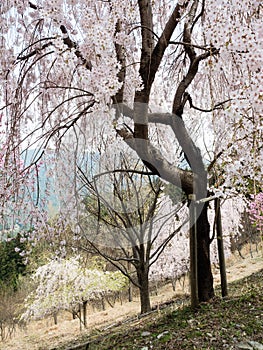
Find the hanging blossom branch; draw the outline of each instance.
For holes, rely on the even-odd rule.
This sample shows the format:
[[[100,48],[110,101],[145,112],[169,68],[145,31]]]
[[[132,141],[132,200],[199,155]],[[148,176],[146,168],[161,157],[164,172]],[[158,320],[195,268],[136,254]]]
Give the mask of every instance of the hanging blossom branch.
[[[210,172],[212,170],[216,163],[222,155],[230,149],[233,145],[238,143],[239,142],[246,140],[249,136],[253,135],[253,132],[249,133],[244,136],[235,140],[235,142],[229,142],[226,147],[219,152],[215,155],[213,160],[211,162],[208,167],[208,172]],[[258,151],[261,149],[259,148],[256,150]]]
[[[71,39],[65,26],[65,25],[61,24],[60,27],[61,32],[63,35],[63,43],[70,49],[75,49],[74,54],[75,52],[76,57],[80,59],[85,67],[89,70],[91,70],[92,66],[91,62],[86,59],[82,54],[78,47],[77,43]],[[53,45],[52,41],[34,50],[27,55],[22,57],[18,57],[19,60],[25,60],[35,55],[46,48],[47,47]],[[35,10],[38,10],[39,8],[38,6],[29,1],[29,7]],[[35,45],[36,44],[41,41],[46,40],[55,39],[55,37],[50,37],[52,38],[47,38],[39,40],[33,44],[30,45],[27,49],[31,46]]]

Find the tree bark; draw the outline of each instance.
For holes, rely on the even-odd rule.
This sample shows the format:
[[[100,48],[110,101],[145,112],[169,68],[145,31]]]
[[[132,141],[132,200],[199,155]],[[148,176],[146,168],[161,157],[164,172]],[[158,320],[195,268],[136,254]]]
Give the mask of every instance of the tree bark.
[[[213,278],[211,269],[210,252],[210,225],[208,219],[208,204],[207,203],[199,205],[199,212],[197,220],[197,244],[198,250],[197,254],[198,260],[198,292],[199,302],[204,302],[209,300],[214,297]]]
[[[197,237],[197,272],[198,294],[199,302],[207,301],[214,297],[213,278],[211,269],[210,252],[210,225],[208,219],[208,203],[202,203],[195,206],[197,219],[196,223]],[[197,200],[207,197],[207,173],[204,166],[200,150],[199,149],[192,140],[186,129],[184,122],[180,117],[176,116],[173,121],[172,128],[180,144],[185,155],[185,157],[193,173],[193,179],[191,192],[189,192],[188,183],[185,183],[182,177],[182,188],[187,195],[194,194]]]
[[[139,286],[140,292],[140,298],[141,310],[141,314],[151,311],[150,297],[149,288],[148,268],[144,266],[140,266],[137,270],[137,274],[138,280],[140,287]]]

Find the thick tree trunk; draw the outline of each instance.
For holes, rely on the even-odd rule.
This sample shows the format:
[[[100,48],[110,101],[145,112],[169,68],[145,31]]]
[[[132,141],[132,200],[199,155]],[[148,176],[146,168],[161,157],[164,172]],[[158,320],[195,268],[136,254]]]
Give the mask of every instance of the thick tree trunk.
[[[148,269],[145,269],[145,267],[142,267],[137,270],[138,281],[140,286],[140,298],[141,310],[141,314],[151,311],[150,296],[149,290],[149,286]]]
[[[197,245],[198,253],[197,251],[198,263],[198,293],[199,301],[202,302],[207,301],[214,297],[213,278],[211,269],[210,252],[210,227],[208,219],[208,203],[199,205],[199,210],[200,209],[197,220]]]

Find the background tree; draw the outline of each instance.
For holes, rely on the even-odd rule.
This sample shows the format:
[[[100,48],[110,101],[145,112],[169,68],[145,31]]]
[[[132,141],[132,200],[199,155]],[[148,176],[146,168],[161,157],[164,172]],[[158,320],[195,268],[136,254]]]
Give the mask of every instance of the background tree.
[[[5,241],[0,242],[0,267],[1,265],[0,274],[0,288],[3,289],[9,288],[14,290],[12,291],[16,291],[19,285],[19,280],[21,276],[25,274],[26,270],[26,266],[24,263],[24,259],[21,255],[25,249],[25,244],[21,243],[20,240],[21,237],[19,235],[11,240]]]
[[[175,214],[182,208],[181,202],[173,207],[162,194],[162,183],[159,179],[144,175],[145,171],[138,166],[132,167],[126,159],[122,158],[123,165],[119,167],[121,170],[112,173],[111,171],[97,175],[93,180],[89,180],[82,170],[81,177],[85,187],[84,198],[85,210],[80,215],[78,222],[80,231],[79,248],[89,252],[93,252],[102,256],[121,271],[140,291],[141,314],[151,310],[149,282],[149,274],[152,264],[157,261],[165,248],[187,220],[177,227],[173,223]],[[161,231],[165,231],[158,244],[154,244]],[[100,179],[103,185],[107,183],[107,190],[101,186]]]

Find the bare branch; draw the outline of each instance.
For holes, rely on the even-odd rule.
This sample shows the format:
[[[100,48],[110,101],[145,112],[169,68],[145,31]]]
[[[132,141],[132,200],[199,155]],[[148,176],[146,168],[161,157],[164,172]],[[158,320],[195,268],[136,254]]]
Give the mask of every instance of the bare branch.
[[[100,248],[101,247],[98,247],[91,241],[86,237],[85,237],[88,243],[94,250],[97,253],[114,266],[125,276],[137,287],[140,288],[140,286],[136,281],[136,280],[132,278],[130,274],[127,270],[126,266],[120,263],[121,261],[122,260],[126,262],[127,260],[123,259],[114,258],[114,257],[107,255],[109,254],[104,254]],[[134,266],[137,259],[134,258],[134,257],[129,260]],[[89,252],[89,249],[85,246],[81,246],[81,249]]]
[[[155,175],[151,172],[141,171],[140,170],[132,169],[114,169],[112,170],[106,171],[95,175],[94,178],[96,178],[107,175],[107,174],[122,173],[131,173],[143,175]]]
[[[150,258],[151,260],[150,266],[154,264],[158,259],[160,255],[161,255],[165,248],[177,233],[179,233],[184,225],[190,220],[188,219],[186,219],[180,226],[169,235],[163,243],[159,246],[158,247],[153,253]]]
[[[233,99],[229,99],[219,103],[215,104],[215,106],[210,109],[204,109],[197,107],[193,105],[191,96],[186,91],[185,96],[186,94],[188,98],[187,99],[189,103],[190,107],[191,108],[192,108],[199,111],[204,112],[211,112],[218,109],[223,108],[223,105],[226,103],[231,101]]]
[[[172,45],[176,45],[191,46],[195,48],[211,52],[212,47],[209,47],[198,45],[191,43],[183,41],[170,41],[169,44]]]

